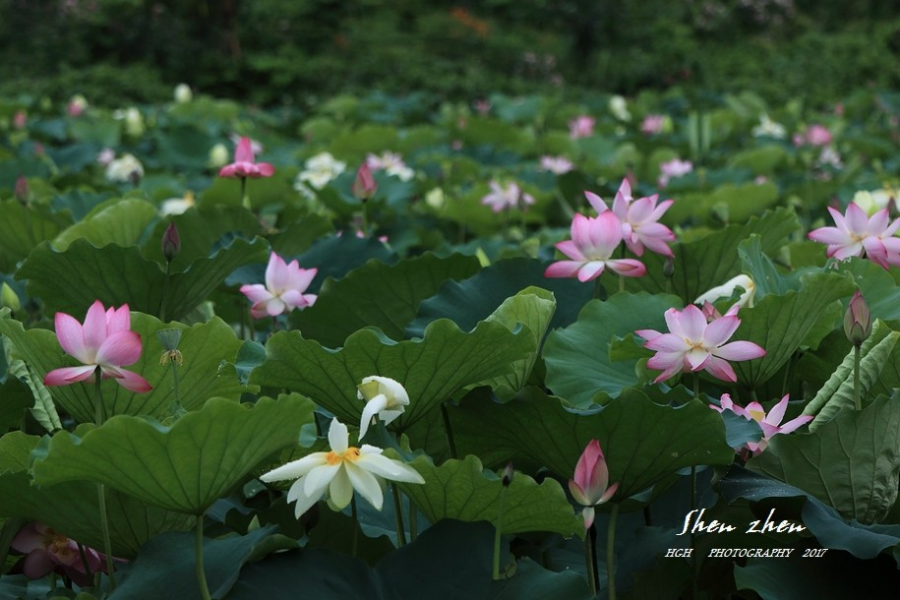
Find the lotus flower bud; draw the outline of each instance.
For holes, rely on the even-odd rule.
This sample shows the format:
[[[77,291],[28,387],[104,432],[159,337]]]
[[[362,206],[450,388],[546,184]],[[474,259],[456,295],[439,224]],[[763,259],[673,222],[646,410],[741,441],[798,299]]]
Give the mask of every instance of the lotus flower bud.
[[[674,276],[675,270],[675,263],[674,256],[667,256],[664,263],[663,270],[664,277],[670,279]]]
[[[30,203],[30,190],[29,185],[25,177],[20,175],[16,181],[14,189],[15,198],[24,206],[28,206]]]
[[[502,473],[502,485],[505,487],[509,487],[513,480],[515,472],[514,470],[513,463],[509,462],[503,470]]]
[[[186,83],[182,83],[177,85],[174,91],[174,98],[177,103],[181,104],[185,104],[191,102],[192,98],[192,90]]]
[[[860,346],[867,339],[871,332],[872,326],[872,321],[869,309],[858,289],[852,298],[844,315],[844,331],[850,341],[856,346]]]
[[[364,203],[374,196],[377,190],[377,184],[374,179],[372,172],[367,163],[363,162],[356,174],[356,178],[352,187],[353,194]]]
[[[18,312],[21,308],[21,302],[16,292],[4,281],[0,287],[0,306],[8,308],[14,313]]]
[[[181,247],[181,243],[179,233],[174,221],[170,221],[164,233],[161,243],[162,252],[167,261],[170,262],[180,253]]]

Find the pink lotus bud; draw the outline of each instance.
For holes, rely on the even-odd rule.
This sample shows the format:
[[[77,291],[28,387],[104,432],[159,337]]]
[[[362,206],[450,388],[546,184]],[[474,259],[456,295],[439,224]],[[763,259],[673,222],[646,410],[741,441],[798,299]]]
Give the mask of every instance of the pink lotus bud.
[[[377,191],[377,184],[367,163],[363,162],[357,171],[356,178],[352,187],[352,191],[355,197],[365,202],[372,198]]]
[[[583,513],[585,528],[588,529],[592,526],[594,517],[594,507],[609,501],[618,489],[618,483],[609,486],[609,473],[606,461],[598,440],[593,439],[586,447],[576,466],[574,479],[569,480],[569,489],[574,499],[584,507]]]
[[[163,236],[161,244],[163,254],[167,261],[170,262],[180,253],[181,247],[181,243],[179,233],[174,221],[170,221]]]
[[[28,206],[30,202],[30,192],[29,185],[24,176],[20,175],[16,181],[14,190],[15,198],[24,206]]]
[[[844,331],[850,341],[856,346],[860,346],[870,335],[872,328],[872,321],[869,309],[859,290],[857,290],[852,298],[844,315]]]

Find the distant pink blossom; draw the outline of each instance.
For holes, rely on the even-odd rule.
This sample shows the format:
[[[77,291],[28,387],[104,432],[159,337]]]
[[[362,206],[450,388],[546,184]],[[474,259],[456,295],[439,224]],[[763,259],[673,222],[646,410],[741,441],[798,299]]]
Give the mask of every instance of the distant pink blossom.
[[[281,256],[273,252],[270,257],[265,274],[265,284],[253,284],[243,285],[239,290],[252,302],[251,313],[252,317],[258,319],[268,316],[274,317],[291,311],[296,308],[305,308],[315,303],[317,296],[312,294],[304,294],[317,273],[317,268],[307,269],[300,268],[297,259],[287,264]]]
[[[670,331],[664,334],[654,330],[637,330],[636,334],[646,340],[644,347],[657,352],[647,363],[648,368],[662,371],[653,383],[665,381],[680,372],[693,372],[706,371],[718,379],[731,382],[737,381],[736,373],[727,361],[739,361],[755,359],[766,355],[766,351],[755,343],[747,341],[727,342],[735,332],[740,324],[735,306],[723,316],[708,322],[707,317],[697,306],[690,304],[682,311],[673,308],[666,311],[665,319]]]
[[[832,133],[825,127],[818,124],[810,125],[804,132],[797,132],[793,137],[793,141],[795,146],[809,145],[814,146],[825,146],[831,143],[832,139]]]
[[[100,370],[102,378],[114,378],[117,383],[126,389],[139,393],[148,392],[152,387],[143,377],[120,367],[131,365],[139,360],[142,350],[141,336],[130,330],[130,312],[127,304],[117,309],[110,307],[107,311],[98,299],[87,312],[83,325],[70,315],[58,311],[55,316],[55,331],[60,344],[65,352],[82,363],[82,366],[58,368],[46,374],[42,383],[48,386],[63,386],[86,380]]]
[[[760,403],[755,401],[743,408],[732,401],[729,394],[723,394],[720,400],[720,407],[711,403],[710,408],[722,413],[727,410],[747,419],[756,421],[762,430],[763,435],[759,442],[747,442],[744,447],[736,449],[744,459],[761,454],[766,448],[770,440],[774,435],[790,433],[814,419],[814,415],[803,415],[785,423],[781,424],[787,409],[790,395],[785,395],[767,414]]]
[[[556,262],[547,267],[544,276],[553,278],[576,277],[583,282],[595,279],[607,268],[623,276],[638,277],[645,275],[646,269],[642,262],[635,259],[611,259],[622,240],[622,225],[617,216],[611,211],[605,211],[595,218],[587,217],[579,213],[574,216],[570,229],[571,239],[557,243],[555,247],[570,259]]]
[[[677,158],[659,164],[661,173],[658,180],[658,187],[665,188],[671,179],[678,178],[683,176],[693,171],[693,164],[689,161],[684,161]]]
[[[643,121],[641,128],[642,132],[648,135],[654,135],[662,133],[664,128],[666,119],[665,115],[650,114],[646,116]]]
[[[514,208],[518,207],[523,209],[528,205],[533,205],[535,201],[532,195],[523,192],[515,182],[511,182],[505,186],[501,186],[497,181],[491,180],[489,183],[492,192],[482,198],[481,203],[490,206],[493,212],[498,213],[508,208]]]
[[[24,129],[27,124],[27,114],[24,110],[20,110],[15,113],[13,120],[13,125],[15,129]]]
[[[219,177],[230,178],[249,178],[269,177],[274,174],[274,167],[268,163],[256,163],[251,140],[247,137],[242,137],[238,143],[235,153],[235,162],[225,166],[219,172]]]
[[[550,156],[546,155],[541,157],[540,162],[541,170],[550,172],[559,175],[566,173],[574,169],[574,164],[566,158],[561,156]]]
[[[97,155],[96,162],[103,166],[108,166],[115,158],[115,151],[111,148],[105,148]]]
[[[482,99],[477,99],[473,104],[474,108],[480,115],[485,116],[489,114],[491,108],[491,104],[488,100]]]
[[[653,252],[671,257],[673,253],[667,244],[676,240],[674,233],[667,227],[657,222],[675,201],[670,199],[664,201],[657,206],[658,194],[635,200],[632,196],[631,184],[627,178],[622,181],[613,202],[612,211],[622,224],[622,235],[628,249],[639,257],[643,255],[645,246]],[[591,205],[599,214],[609,209],[606,204],[598,195],[585,190],[585,195]]]
[[[570,138],[575,139],[584,138],[593,135],[593,131],[596,121],[594,117],[585,115],[581,115],[569,121]]]
[[[810,232],[808,238],[828,245],[826,255],[842,261],[852,256],[864,256],[886,269],[891,265],[900,266],[900,238],[894,237],[895,232],[900,228],[900,218],[889,223],[889,211],[885,207],[869,217],[858,204],[850,203],[844,216],[834,207],[827,207],[837,227],[823,227]]]

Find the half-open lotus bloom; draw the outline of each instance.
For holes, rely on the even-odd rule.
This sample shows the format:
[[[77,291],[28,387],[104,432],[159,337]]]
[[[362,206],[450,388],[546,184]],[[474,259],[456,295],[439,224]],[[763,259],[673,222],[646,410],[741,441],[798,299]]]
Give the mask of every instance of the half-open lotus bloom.
[[[654,252],[666,256],[673,256],[673,252],[667,244],[676,240],[674,233],[667,227],[658,222],[674,201],[670,199],[657,204],[659,194],[634,200],[631,187],[627,177],[622,182],[613,202],[612,211],[622,223],[622,236],[629,250],[639,257],[643,255],[645,246]],[[600,214],[608,210],[606,203],[596,194],[585,190],[585,195],[592,207]]]
[[[382,449],[365,444],[358,448],[349,446],[348,428],[335,418],[331,423],[328,435],[331,450],[327,452],[317,452],[277,468],[261,476],[261,481],[268,482],[297,479],[288,491],[287,502],[296,502],[295,515],[298,519],[325,495],[332,509],[341,510],[349,505],[355,488],[375,509],[381,510],[383,503],[382,478],[401,482],[423,484],[424,480],[419,473],[407,465],[382,455]]]
[[[740,307],[747,306],[752,307],[756,288],[755,284],[749,276],[742,274],[731,279],[725,283],[709,290],[694,300],[694,304],[704,305],[715,302],[720,299],[729,299],[738,288],[744,289],[737,302],[736,306]]]
[[[55,571],[70,578],[77,584],[83,586],[89,584],[85,563],[92,573],[107,570],[101,554],[89,547],[83,545],[84,561],[76,542],[40,522],[30,522],[20,530],[11,543],[11,548],[26,555],[22,567],[25,575],[31,579],[39,579]]]
[[[130,312],[127,303],[117,310],[111,307],[106,311],[99,299],[89,308],[83,325],[70,315],[63,313],[55,313],[55,330],[60,344],[65,352],[81,362],[84,366],[59,368],[49,372],[43,379],[46,386],[63,386],[88,379],[99,368],[104,379],[113,378],[123,387],[133,392],[144,393],[153,388],[141,375],[120,368],[133,364],[139,360],[142,350],[141,338],[137,333],[130,331]]]
[[[268,163],[256,163],[251,140],[247,137],[241,137],[235,152],[235,161],[223,167],[219,173],[219,177],[234,178],[250,178],[269,177],[274,174],[274,167]]]
[[[593,522],[595,514],[594,507],[602,504],[610,500],[617,490],[619,483],[609,486],[609,474],[607,464],[598,440],[594,439],[587,446],[583,452],[576,466],[575,477],[568,482],[570,492],[575,500],[584,507],[582,512],[586,529],[590,528]]]
[[[781,423],[788,407],[789,395],[785,395],[767,414],[759,402],[753,401],[745,408],[735,404],[731,399],[729,394],[724,394],[720,400],[720,407],[712,404],[709,406],[721,413],[728,410],[749,420],[756,420],[763,432],[763,436],[759,442],[747,442],[743,449],[737,449],[738,452],[752,456],[756,456],[763,452],[772,436],[779,434],[785,434],[790,433],[814,419],[814,415],[803,415],[789,421],[782,425]]]
[[[765,356],[766,351],[755,343],[746,341],[727,342],[738,328],[740,321],[736,315],[737,311],[735,306],[724,315],[709,322],[700,308],[690,304],[682,312],[673,308],[666,311],[665,317],[670,333],[663,334],[654,330],[637,330],[636,334],[646,340],[644,347],[658,352],[647,362],[648,368],[663,371],[654,381],[654,384],[668,379],[680,372],[691,372],[708,371],[712,376],[734,383],[738,378],[728,361],[749,360]]]
[[[809,233],[808,237],[815,241],[827,244],[826,256],[844,260],[852,256],[865,256],[886,269],[891,265],[900,266],[900,238],[893,237],[900,225],[900,218],[889,223],[889,212],[887,208],[878,211],[870,218],[858,204],[850,203],[844,215],[832,207],[828,207],[837,227],[823,227]]]
[[[622,224],[613,212],[607,210],[594,219],[580,214],[574,216],[571,226],[571,239],[556,244],[557,248],[570,259],[556,262],[547,267],[544,277],[577,277],[580,281],[585,282],[599,277],[606,267],[621,275],[631,277],[643,276],[646,271],[644,264],[635,259],[612,259],[611,257],[622,240]]]
[[[367,401],[361,417],[359,439],[364,437],[370,424],[377,416],[386,426],[400,416],[410,401],[408,394],[402,384],[390,378],[378,376],[370,376],[363,379],[358,388],[358,399]]]
[[[317,268],[303,269],[299,267],[298,261],[294,260],[288,264],[283,258],[272,252],[265,274],[265,284],[253,284],[243,285],[239,290],[253,302],[251,309],[251,316],[258,319],[268,316],[277,316],[297,308],[305,308],[314,304],[317,296],[313,294],[304,294],[317,273]]]

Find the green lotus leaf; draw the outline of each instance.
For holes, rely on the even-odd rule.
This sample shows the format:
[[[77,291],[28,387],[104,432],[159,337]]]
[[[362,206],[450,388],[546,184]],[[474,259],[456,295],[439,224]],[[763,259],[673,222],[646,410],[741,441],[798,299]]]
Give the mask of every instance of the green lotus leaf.
[[[200,516],[218,499],[239,483],[260,463],[275,452],[298,443],[302,427],[312,421],[314,405],[311,401],[291,395],[275,399],[261,398],[252,408],[230,400],[214,398],[207,401],[200,410],[188,413],[167,428],[146,417],[116,416],[81,436],[65,432],[58,433],[35,451],[33,469],[35,482],[42,486],[81,480],[96,481],[158,507]]]
[[[135,198],[111,199],[103,202],[82,219],[58,235],[52,244],[55,249],[61,252],[65,251],[74,240],[83,239],[98,247],[114,244],[124,247],[136,246],[143,236],[147,228],[157,215],[157,208],[147,201]]]
[[[702,402],[692,400],[679,407],[657,404],[640,391],[629,389],[599,410],[588,412],[575,412],[565,408],[558,398],[551,397],[534,388],[528,388],[511,402],[505,403],[466,400],[457,407],[447,407],[458,452],[476,454],[490,467],[502,465],[511,460],[546,467],[562,478],[572,478],[578,458],[592,439],[598,439],[608,464],[611,482],[620,482],[614,499],[624,499],[643,491],[684,468],[696,465],[730,465],[734,459],[734,450],[727,445],[722,417]]]
[[[427,254],[390,265],[377,261],[371,261],[349,273],[339,281],[328,279],[322,287],[315,305],[302,311],[293,321],[306,339],[315,339],[327,347],[335,348],[342,346],[349,335],[366,326],[378,327],[389,337],[396,340],[403,339],[405,325],[414,318],[420,301],[433,295],[445,281],[466,279],[479,270],[477,258],[458,255],[442,258]]]
[[[365,329],[352,334],[340,350],[325,349],[319,342],[304,339],[299,332],[278,332],[266,343],[267,361],[251,373],[250,383],[297,391],[313,399],[323,408],[331,412],[346,424],[359,423],[365,403],[357,399],[357,386],[365,377],[375,375],[392,378],[404,385],[411,400],[403,415],[391,424],[391,428],[401,432],[468,385],[507,373],[515,361],[528,358],[536,349],[534,335],[524,327],[515,333],[497,322],[483,322],[470,332],[463,332],[449,320],[439,320],[428,326],[422,339],[397,342],[387,339],[377,330]]]
[[[489,521],[496,527],[498,523],[500,495],[504,487],[501,478],[492,472],[485,473],[478,457],[470,455],[463,460],[450,459],[437,467],[427,457],[421,456],[409,463],[426,480],[424,485],[397,483],[398,487],[406,494],[431,523],[444,519],[453,519],[470,522]],[[503,507],[502,533],[509,534],[537,531],[551,531],[568,537],[584,534],[584,524],[580,517],[575,515],[564,490],[556,480],[548,478],[539,485],[533,478],[521,473],[516,473],[506,491]]]
[[[0,437],[0,515],[38,521],[85,545],[97,549],[103,549],[97,484],[85,481],[72,481],[50,486],[32,486],[29,470],[31,453],[42,439],[37,436],[29,436],[20,432],[14,432]],[[133,558],[144,543],[157,534],[169,531],[182,531],[191,528],[195,520],[187,515],[148,505],[135,498],[107,488],[106,500],[113,554],[122,558]]]
[[[125,368],[142,375],[154,388],[148,393],[135,393],[123,388],[112,379],[103,382],[102,391],[105,412],[107,416],[123,414],[152,416],[160,419],[168,414],[175,399],[171,367],[160,362],[164,350],[156,336],[158,330],[175,327],[183,332],[178,348],[184,360],[183,366],[177,366],[179,379],[179,402],[182,408],[189,410],[199,408],[206,399],[216,396],[238,399],[246,389],[237,377],[219,377],[219,367],[222,361],[233,361],[243,343],[236,338],[232,328],[216,317],[210,322],[189,327],[178,323],[165,324],[148,315],[132,312],[132,330],[140,334],[144,345],[142,355],[138,362]],[[8,318],[8,313],[0,312],[0,332],[12,341],[16,353],[41,379],[53,369],[78,365],[76,360],[65,356],[54,333],[47,330],[34,329],[26,331],[19,322]],[[55,402],[79,422],[95,422],[93,383],[89,382],[48,388]]]

